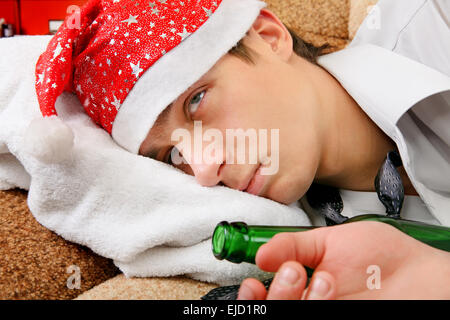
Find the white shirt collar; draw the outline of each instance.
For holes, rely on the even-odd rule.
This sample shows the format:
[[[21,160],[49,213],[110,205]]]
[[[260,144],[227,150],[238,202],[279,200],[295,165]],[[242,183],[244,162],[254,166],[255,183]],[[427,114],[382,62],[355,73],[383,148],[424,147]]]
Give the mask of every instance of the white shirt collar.
[[[334,76],[359,105],[384,132],[395,140],[397,122],[403,114],[420,101],[434,94],[445,91],[450,90],[450,77],[418,62],[397,54],[384,48],[370,44],[365,44],[345,49],[319,57],[317,62]]]
[[[334,76],[372,120],[389,136],[397,143],[406,170],[414,186],[433,214],[442,224],[450,225],[450,221],[447,214],[450,199],[430,189],[416,178],[409,158],[409,154],[404,135],[408,132],[402,132],[397,124],[403,114],[423,100],[431,96],[444,92],[450,92],[450,77],[420,63],[383,48],[370,44],[365,44],[344,49],[340,51],[319,57],[318,63]]]

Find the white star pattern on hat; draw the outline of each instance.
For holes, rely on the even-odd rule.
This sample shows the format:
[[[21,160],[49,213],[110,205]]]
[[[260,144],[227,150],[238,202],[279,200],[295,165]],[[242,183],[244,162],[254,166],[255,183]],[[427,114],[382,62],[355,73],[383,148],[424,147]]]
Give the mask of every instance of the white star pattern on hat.
[[[122,22],[127,22],[127,26],[128,26],[132,23],[137,23],[139,22],[135,19],[139,16],[138,15],[134,16],[130,14],[128,19],[121,21]]]
[[[37,83],[38,84],[42,84],[44,79],[44,73],[40,74],[38,74],[39,79]]]
[[[121,105],[120,100],[119,100],[114,96],[116,95],[113,95],[114,101],[110,103],[115,106],[116,110],[119,110]]]
[[[202,7],[205,12],[206,16],[209,17],[212,15],[212,11],[213,10]]]
[[[132,69],[132,74],[136,76],[136,79],[139,78],[139,74],[144,70],[141,68],[140,67],[140,60],[137,65],[135,65],[132,63],[130,63],[130,65]]]
[[[54,50],[53,53],[54,51],[53,59],[57,57],[61,52],[63,48],[61,46],[59,42],[58,42],[57,46]]]
[[[170,51],[200,28],[216,9],[209,0],[188,1],[168,0],[87,0],[86,9],[81,10],[82,20],[79,32],[70,31],[64,23],[58,31],[58,36],[53,38],[40,65],[36,70],[36,86],[41,110],[44,116],[56,114],[53,98],[46,98],[53,95],[57,96],[72,87],[88,113],[96,123],[100,125],[111,134],[113,123],[119,109],[130,91],[147,70],[162,56],[169,55]],[[83,43],[83,50],[76,47]],[[66,83],[69,78],[72,84]]]
[[[186,27],[184,25],[183,30],[183,32],[181,33],[177,33],[177,35],[178,35],[182,38],[181,41],[185,40],[185,39],[191,35],[192,34],[186,31]]]

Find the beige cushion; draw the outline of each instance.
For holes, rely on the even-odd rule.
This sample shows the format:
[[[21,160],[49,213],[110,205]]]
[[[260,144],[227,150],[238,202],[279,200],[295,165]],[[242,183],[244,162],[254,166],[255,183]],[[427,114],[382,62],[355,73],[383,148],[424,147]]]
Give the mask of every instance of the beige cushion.
[[[95,300],[99,299],[116,300],[139,300],[143,299],[148,300],[194,300],[199,299],[218,285],[201,282],[183,277],[159,278],[127,278],[122,274],[108,280],[92,289],[80,295],[76,300]]]
[[[119,270],[114,266],[111,260],[101,257],[85,247],[67,241],[38,223],[28,209],[26,201],[27,192],[17,189],[8,191],[0,191],[0,299],[72,299],[87,290],[118,274]],[[77,289],[77,276],[75,268],[71,271],[71,265],[79,267],[79,289]]]

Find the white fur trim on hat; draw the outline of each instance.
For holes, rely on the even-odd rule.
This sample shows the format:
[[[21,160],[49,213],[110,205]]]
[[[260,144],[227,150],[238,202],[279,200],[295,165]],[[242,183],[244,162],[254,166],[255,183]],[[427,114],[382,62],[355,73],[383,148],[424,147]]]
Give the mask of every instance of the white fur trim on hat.
[[[212,16],[194,33],[162,57],[142,75],[128,95],[120,108],[113,124],[112,133],[113,139],[124,148],[133,153],[138,154],[140,146],[145,139],[158,116],[167,106],[212,68],[216,62],[244,37],[246,33],[251,27],[266,3],[258,0],[223,0]]]

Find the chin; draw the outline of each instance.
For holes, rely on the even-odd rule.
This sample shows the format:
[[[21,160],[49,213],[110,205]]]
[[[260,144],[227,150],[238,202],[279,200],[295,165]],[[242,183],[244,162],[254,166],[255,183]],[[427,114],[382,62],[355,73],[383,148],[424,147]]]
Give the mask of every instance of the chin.
[[[291,192],[271,192],[269,191],[260,196],[275,201],[282,204],[289,205],[294,202],[295,202],[300,199],[300,195],[299,197]],[[291,191],[293,190],[288,190]]]
[[[271,185],[269,189],[264,192],[262,196],[285,205],[289,205],[301,199],[305,195],[309,188],[313,180],[311,177],[311,183],[308,182],[308,180],[294,181],[291,179],[285,183],[276,183],[275,185]]]

